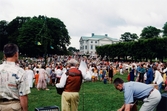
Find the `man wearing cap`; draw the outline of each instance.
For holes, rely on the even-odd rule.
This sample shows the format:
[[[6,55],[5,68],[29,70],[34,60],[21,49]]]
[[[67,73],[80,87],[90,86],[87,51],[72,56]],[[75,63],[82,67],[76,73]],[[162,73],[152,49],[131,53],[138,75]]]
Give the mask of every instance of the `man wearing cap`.
[[[28,96],[27,96],[30,92],[30,90],[28,82],[25,71],[23,69],[16,65],[16,63],[18,60],[19,55],[18,50],[19,52],[17,45],[10,43],[5,45],[3,51],[5,59],[5,61],[0,66],[0,111],[28,111]]]
[[[56,87],[60,88],[64,87],[64,90],[62,94],[61,101],[61,110],[64,111],[70,111],[71,108],[71,111],[78,111],[79,96],[79,92],[82,82],[82,74],[80,70],[79,71],[77,67],[78,63],[79,62],[74,59],[70,59],[67,63],[70,65],[70,69],[65,73],[64,72],[60,80],[60,83],[58,83],[57,82]]]

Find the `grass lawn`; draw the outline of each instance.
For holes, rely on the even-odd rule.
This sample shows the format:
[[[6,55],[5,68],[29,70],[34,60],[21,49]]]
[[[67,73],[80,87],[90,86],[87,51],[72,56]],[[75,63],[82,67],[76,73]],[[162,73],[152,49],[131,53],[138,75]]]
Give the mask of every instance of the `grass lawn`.
[[[89,82],[83,83],[80,92],[80,97],[79,106],[78,110],[81,111],[117,111],[117,109],[121,107],[124,102],[123,96],[123,92],[118,92],[120,91],[116,90],[113,84],[108,84],[110,83],[104,84],[103,82],[97,81],[99,82]],[[51,106],[55,105],[61,108],[61,96],[56,93],[56,90],[54,86],[48,86],[49,90],[48,91],[44,90],[37,91],[37,89],[32,87],[31,92],[29,95],[29,111],[35,111],[33,110],[37,107]],[[127,75],[128,74],[122,75],[117,74],[114,76],[114,80],[117,77],[119,77],[126,81]],[[139,104],[138,106],[140,106]]]

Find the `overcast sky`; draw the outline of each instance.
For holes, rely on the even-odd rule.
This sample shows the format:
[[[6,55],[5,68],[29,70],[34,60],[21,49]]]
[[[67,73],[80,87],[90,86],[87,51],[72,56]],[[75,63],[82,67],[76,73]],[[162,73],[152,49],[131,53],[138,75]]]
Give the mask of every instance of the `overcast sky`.
[[[45,15],[49,17],[59,18],[66,26],[68,31],[71,38],[71,45],[69,46],[75,47],[79,50],[79,40],[81,36],[89,36],[93,33],[97,35],[103,35],[108,34],[109,37],[115,38],[119,39],[121,35],[126,32],[135,33],[139,36],[143,28],[149,26],[153,26],[159,29],[161,29],[167,21],[167,14],[166,12],[167,0],[0,0],[0,20],[5,20],[9,22],[17,17],[17,16],[30,17],[41,15]]]

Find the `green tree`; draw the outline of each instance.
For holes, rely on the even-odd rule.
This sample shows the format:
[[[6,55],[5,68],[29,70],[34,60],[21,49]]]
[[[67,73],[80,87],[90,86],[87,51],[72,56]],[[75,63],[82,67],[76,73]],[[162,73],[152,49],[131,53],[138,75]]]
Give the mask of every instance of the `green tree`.
[[[166,36],[167,38],[167,22],[166,22],[163,27],[163,36]]]
[[[161,31],[162,30],[155,28],[157,27],[149,26],[147,27],[146,27],[143,29],[141,35],[140,33],[141,38],[139,39],[148,39],[156,37],[158,37]]]
[[[127,60],[127,56],[129,56],[133,59],[130,60],[141,61],[149,61],[147,60],[153,61],[151,60],[157,57],[160,61],[164,62],[163,61],[165,57],[166,59],[167,55],[167,37],[163,37],[165,38],[161,38],[143,39],[139,39],[138,41],[126,42],[114,44],[101,46],[98,46],[96,49],[97,54],[103,57],[106,56],[112,58],[113,61],[115,57],[118,57],[118,61],[120,57],[124,59],[125,61]]]
[[[35,18],[32,19],[23,24],[21,28],[19,30],[19,36],[17,38],[17,42],[19,46],[20,50],[21,53],[24,54],[31,56],[36,55],[43,55],[41,54],[45,52],[41,51],[45,49],[41,46],[39,46],[35,43],[37,43],[36,37],[40,30],[43,25],[43,24],[42,20]]]
[[[11,42],[17,44],[17,38],[19,35],[19,30],[25,22],[26,22],[31,18],[29,17],[17,17],[10,22],[9,23],[7,26],[8,40],[8,42]]]
[[[48,54],[65,54],[63,53],[67,52],[66,45],[67,47],[70,43],[70,37],[66,28],[66,27],[63,22],[56,18],[50,18],[43,16],[37,16],[39,17],[34,17],[29,20],[23,24],[21,28],[19,28],[19,35],[17,39],[17,42],[21,48],[22,53],[33,56],[35,55]]]
[[[134,41],[138,40],[139,37],[138,36],[136,33],[132,33],[131,36],[131,40]]]
[[[74,47],[69,47],[68,50],[70,53],[71,54],[78,53],[80,51]]]
[[[57,48],[54,53],[57,52],[61,52],[58,54],[63,54],[67,52],[67,50],[66,46],[69,46],[70,44],[70,36],[68,34],[68,30],[67,30],[65,25],[60,19],[56,18],[47,18],[47,24],[46,22],[48,29],[48,35],[50,35],[54,42],[55,43],[50,45],[52,45],[56,48]]]
[[[135,33],[131,34],[130,32],[126,32],[123,34],[121,34],[121,36],[120,40],[124,42],[134,41],[138,39],[137,33],[136,35]]]
[[[96,46],[96,53],[101,56],[102,59],[105,55],[106,51],[104,50],[106,50],[104,46],[106,45],[102,46]]]
[[[1,21],[0,22],[0,51],[4,50],[3,49],[3,47],[8,41],[7,34],[7,30],[6,29],[8,24],[7,21],[3,20]]]

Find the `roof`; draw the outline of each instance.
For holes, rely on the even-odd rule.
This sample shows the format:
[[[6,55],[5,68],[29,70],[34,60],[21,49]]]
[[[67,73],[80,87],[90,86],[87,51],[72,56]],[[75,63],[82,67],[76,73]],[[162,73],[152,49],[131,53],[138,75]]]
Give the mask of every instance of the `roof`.
[[[94,35],[90,37],[86,36],[81,36],[80,41],[81,39],[86,41],[87,40],[101,40],[99,39],[107,38],[113,41],[120,41],[118,39],[109,37],[105,35]]]

